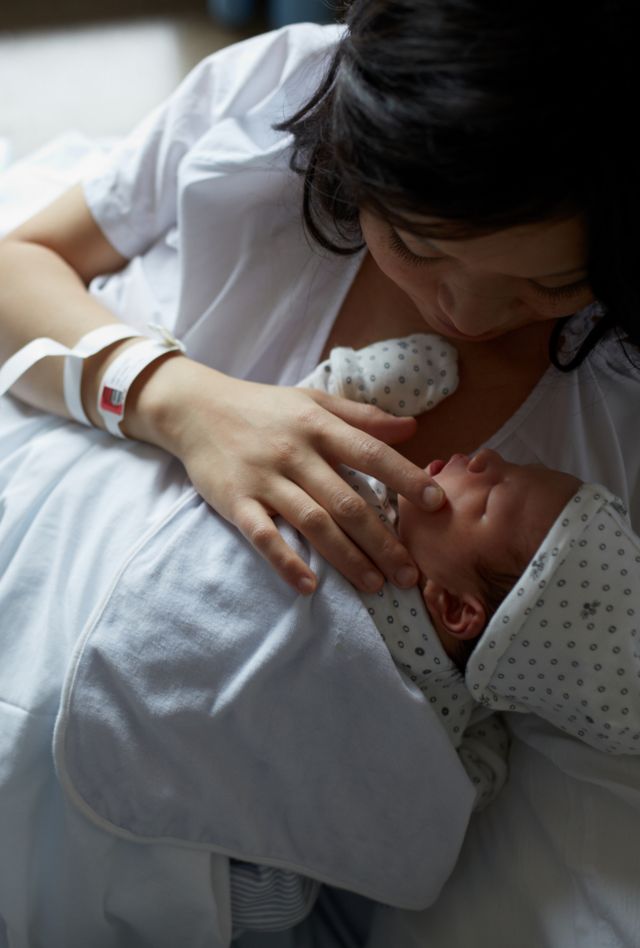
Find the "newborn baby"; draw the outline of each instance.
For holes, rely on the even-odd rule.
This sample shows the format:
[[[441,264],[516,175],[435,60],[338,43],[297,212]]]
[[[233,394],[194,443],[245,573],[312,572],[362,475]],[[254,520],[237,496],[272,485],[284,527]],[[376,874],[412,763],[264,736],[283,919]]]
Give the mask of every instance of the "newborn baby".
[[[640,696],[627,683],[640,663],[634,612],[624,601],[640,578],[640,550],[621,502],[601,485],[585,485],[572,475],[540,466],[507,463],[494,451],[483,448],[472,457],[457,453],[446,462],[433,460],[426,470],[443,486],[448,500],[438,512],[425,513],[372,478],[343,468],[343,477],[376,508],[390,529],[396,529],[422,572],[418,589],[400,591],[387,583],[378,594],[360,594],[397,664],[434,704],[456,748],[471,721],[479,721],[474,701],[494,710],[533,712],[598,749],[613,753],[637,753],[640,749]],[[450,343],[434,335],[421,334],[377,343],[358,351],[338,349],[302,384],[374,404],[395,414],[418,414],[433,407],[457,388],[457,355]],[[637,576],[611,562],[612,555],[622,563],[635,563]]]
[[[427,513],[398,497],[398,532],[421,571],[420,588],[435,629],[446,653],[463,668],[475,642],[485,629],[490,618],[516,583],[561,512],[582,483],[574,476],[537,465],[519,465],[506,462],[494,450],[482,449],[472,457],[456,453],[448,462],[434,461],[426,469],[444,489],[447,501],[438,512]]]

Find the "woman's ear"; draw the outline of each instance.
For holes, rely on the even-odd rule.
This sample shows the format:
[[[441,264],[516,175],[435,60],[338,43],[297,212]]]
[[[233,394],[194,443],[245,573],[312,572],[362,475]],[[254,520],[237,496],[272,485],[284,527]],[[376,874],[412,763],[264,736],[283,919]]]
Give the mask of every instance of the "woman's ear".
[[[472,593],[464,593],[460,596],[429,579],[423,590],[423,596],[426,604],[432,616],[448,634],[460,640],[469,640],[477,638],[483,631],[487,622],[486,610],[481,600]]]

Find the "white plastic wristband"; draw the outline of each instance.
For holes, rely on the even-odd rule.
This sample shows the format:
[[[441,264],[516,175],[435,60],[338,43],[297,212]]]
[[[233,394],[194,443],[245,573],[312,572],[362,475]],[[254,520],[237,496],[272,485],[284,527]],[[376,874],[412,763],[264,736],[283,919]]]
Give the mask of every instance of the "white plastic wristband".
[[[48,337],[40,337],[31,341],[11,356],[0,368],[0,397],[6,393],[18,380],[27,371],[44,358],[51,356],[65,356],[64,389],[65,401],[70,412],[75,419],[89,425],[81,403],[80,390],[83,360],[119,340],[142,335],[139,331],[121,323],[107,325],[87,333],[72,349]]]
[[[81,399],[81,378],[84,359],[96,354],[106,347],[124,339],[145,336],[142,332],[121,322],[100,327],[85,334],[72,349],[48,337],[40,337],[25,345],[0,366],[0,397],[10,390],[23,374],[44,358],[52,356],[65,356],[64,379],[64,396],[69,413],[78,421],[87,425],[91,424],[84,411]],[[148,322],[148,326],[158,339],[153,343],[159,348],[156,357],[167,352],[176,350],[185,351],[185,347],[164,325]],[[109,431],[124,438],[118,427],[107,426]]]
[[[65,356],[73,352],[69,348],[48,337],[40,337],[27,344],[7,359],[0,368],[0,397],[6,393],[17,382],[19,378],[33,366],[44,358],[50,356]]]
[[[64,397],[67,408],[71,416],[77,421],[90,427],[91,423],[84,411],[81,395],[81,386],[84,360],[96,354],[111,345],[128,338],[140,337],[144,334],[123,323],[105,325],[89,332],[80,339],[65,359],[64,368]]]
[[[127,394],[133,382],[148,365],[171,352],[185,351],[183,344],[177,341],[165,330],[165,342],[150,340],[144,341],[126,349],[108,366],[102,378],[97,407],[105,425],[106,430],[113,435],[122,438],[126,437],[120,429],[120,424],[124,420]]]

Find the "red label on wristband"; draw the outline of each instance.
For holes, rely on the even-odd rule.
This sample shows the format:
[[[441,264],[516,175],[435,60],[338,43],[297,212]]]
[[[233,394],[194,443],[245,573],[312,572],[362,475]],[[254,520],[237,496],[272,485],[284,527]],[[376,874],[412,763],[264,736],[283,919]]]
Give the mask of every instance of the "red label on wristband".
[[[121,390],[110,388],[106,386],[102,390],[100,404],[100,409],[119,415],[123,415],[124,398],[124,394]]]

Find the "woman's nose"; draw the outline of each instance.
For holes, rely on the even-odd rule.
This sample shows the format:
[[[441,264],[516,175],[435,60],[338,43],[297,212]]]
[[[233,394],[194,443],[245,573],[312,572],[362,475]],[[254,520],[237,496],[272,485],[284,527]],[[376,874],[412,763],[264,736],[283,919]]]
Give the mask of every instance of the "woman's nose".
[[[438,288],[437,301],[444,315],[462,332],[471,336],[481,334],[504,323],[508,314],[504,311],[509,302],[497,291],[496,286],[485,281],[473,280],[461,280],[454,283],[441,282]]]

